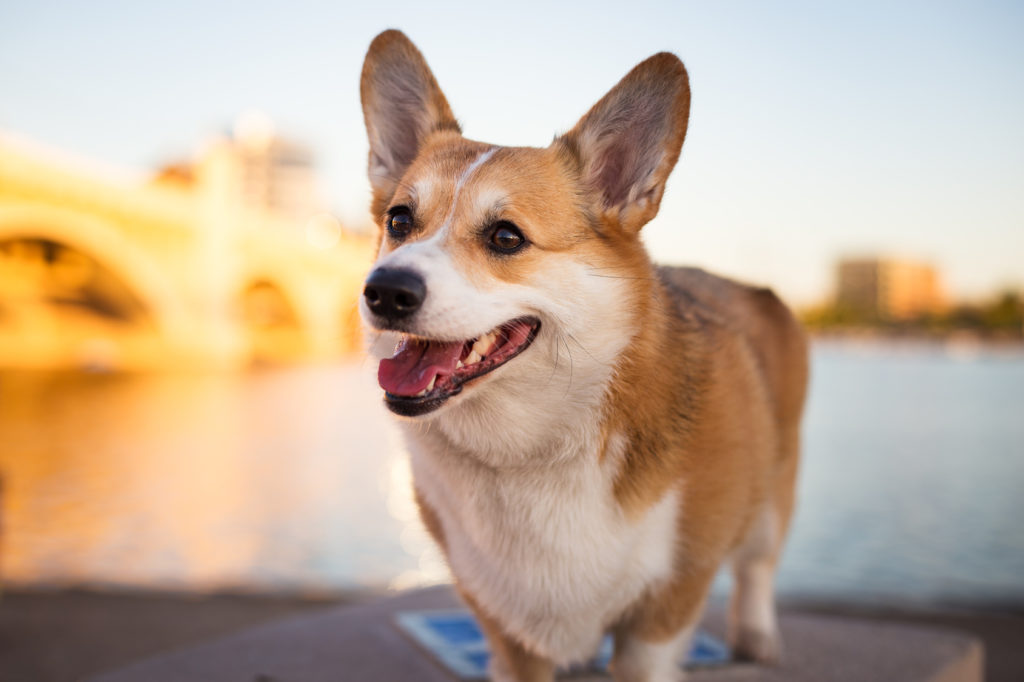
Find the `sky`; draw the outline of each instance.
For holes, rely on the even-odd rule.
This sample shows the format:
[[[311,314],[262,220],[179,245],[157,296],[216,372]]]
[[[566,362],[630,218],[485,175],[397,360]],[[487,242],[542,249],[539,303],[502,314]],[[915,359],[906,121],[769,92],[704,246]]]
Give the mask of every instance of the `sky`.
[[[643,236],[656,261],[697,265],[775,288],[799,305],[814,303],[830,294],[835,260],[844,255],[882,254],[923,260],[938,265],[951,296],[976,299],[1003,287],[1024,287],[1024,2],[600,2],[314,2],[223,2],[184,0],[175,3],[35,0],[0,4],[0,131],[116,167],[143,171],[191,155],[210,136],[229,129],[239,113],[256,109],[272,117],[279,132],[314,149],[324,194],[342,221],[353,226],[369,223],[365,131],[357,92],[362,59],[371,38],[386,27],[405,30],[425,55],[468,137],[499,144],[545,146],[556,132],[564,132],[636,63],[661,49],[678,53],[689,69],[692,92],[691,120],[686,143],[657,218],[644,228]]]

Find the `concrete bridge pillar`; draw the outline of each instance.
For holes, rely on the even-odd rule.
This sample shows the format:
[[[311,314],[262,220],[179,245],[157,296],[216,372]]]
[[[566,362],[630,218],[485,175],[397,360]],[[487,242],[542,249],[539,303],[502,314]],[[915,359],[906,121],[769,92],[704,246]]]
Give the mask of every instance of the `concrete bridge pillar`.
[[[217,364],[239,364],[245,361],[246,343],[239,327],[234,321],[237,315],[233,308],[241,270],[239,240],[247,226],[240,223],[243,212],[241,204],[240,167],[225,141],[216,141],[197,169],[198,193],[198,223],[196,233],[195,272],[184,273],[187,280],[182,284],[190,291],[197,328],[193,337],[201,339],[205,347],[202,354]]]

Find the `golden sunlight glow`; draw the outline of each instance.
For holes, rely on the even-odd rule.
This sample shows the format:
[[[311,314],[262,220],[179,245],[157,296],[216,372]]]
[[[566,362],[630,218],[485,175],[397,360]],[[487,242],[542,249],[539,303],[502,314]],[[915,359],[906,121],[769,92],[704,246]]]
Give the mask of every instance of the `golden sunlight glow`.
[[[332,358],[359,347],[358,317],[354,314],[361,280],[371,258],[370,240],[347,232],[318,200],[310,152],[275,136],[270,119],[251,112],[238,120],[236,137],[212,140],[196,160],[165,166],[149,180],[131,182],[77,166],[0,134],[0,367],[133,369],[187,367],[240,367],[248,364]]]
[[[401,590],[443,583],[451,580],[447,567],[436,545],[426,531],[420,519],[416,503],[413,496],[413,485],[409,459],[398,435],[392,431],[389,435],[389,459],[386,471],[387,481],[383,484],[388,513],[402,525],[400,540],[403,550],[418,560],[417,568],[403,571],[388,584],[390,589]]]
[[[305,232],[307,242],[312,246],[318,249],[324,250],[332,248],[338,244],[341,238],[342,230],[340,222],[331,213],[318,213],[310,218],[306,223]]]

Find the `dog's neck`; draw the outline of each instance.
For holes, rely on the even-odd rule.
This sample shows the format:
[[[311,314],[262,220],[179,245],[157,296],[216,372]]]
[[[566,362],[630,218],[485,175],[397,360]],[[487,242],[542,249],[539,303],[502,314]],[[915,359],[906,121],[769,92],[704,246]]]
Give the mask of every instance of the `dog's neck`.
[[[666,287],[659,280],[652,288],[652,300],[642,330],[623,359],[622,374],[629,379],[614,382],[608,395],[608,432],[624,435],[630,446],[621,456],[621,465],[615,482],[615,496],[627,513],[639,514],[645,511],[651,500],[659,499],[666,486],[677,478],[671,470],[681,459],[669,453],[691,453],[694,434],[701,421],[704,389],[709,370],[700,335],[692,332],[703,323],[699,318],[681,315]]]

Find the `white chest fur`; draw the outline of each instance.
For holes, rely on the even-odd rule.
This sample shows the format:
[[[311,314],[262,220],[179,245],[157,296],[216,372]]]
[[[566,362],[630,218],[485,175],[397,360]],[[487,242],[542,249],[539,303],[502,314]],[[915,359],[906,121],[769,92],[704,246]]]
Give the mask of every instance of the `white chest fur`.
[[[493,468],[472,459],[425,449],[415,430],[411,430],[412,467],[417,488],[440,518],[444,532],[449,564],[463,587],[512,634],[559,664],[584,659],[594,652],[604,630],[649,586],[669,576],[674,555],[675,531],[679,505],[678,490],[665,495],[638,522],[627,519],[614,500],[613,481],[618,457],[610,456],[598,462],[595,439],[561,443],[562,452],[552,453],[552,465]]]

